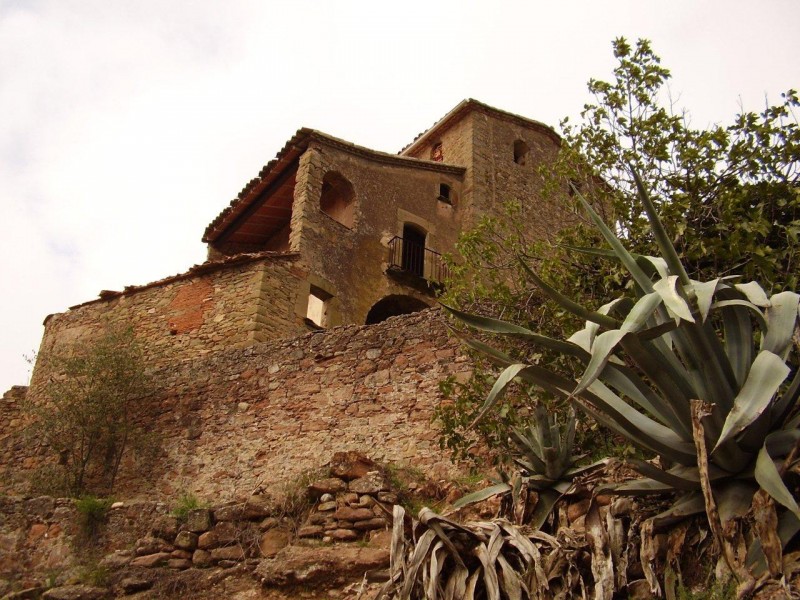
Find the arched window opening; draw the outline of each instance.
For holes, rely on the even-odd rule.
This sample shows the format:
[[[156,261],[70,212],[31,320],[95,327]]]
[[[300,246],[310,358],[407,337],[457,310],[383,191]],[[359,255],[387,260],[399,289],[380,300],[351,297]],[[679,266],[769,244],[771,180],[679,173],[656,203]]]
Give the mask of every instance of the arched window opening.
[[[352,228],[354,222],[355,196],[352,184],[338,172],[330,171],[323,178],[320,200],[320,209],[327,215],[348,228]]]
[[[452,191],[450,186],[444,183],[440,183],[439,187],[439,191],[438,200],[451,204],[453,203],[452,196]]]
[[[525,165],[529,151],[528,145],[522,140],[516,140],[513,147],[514,159],[514,163],[521,165]]]
[[[414,313],[429,308],[429,305],[422,301],[411,296],[401,295],[391,295],[382,299],[372,306],[367,315],[365,324],[369,325],[379,323],[391,317],[406,314]]]
[[[424,264],[425,252],[426,232],[414,225],[406,223],[403,227],[403,234],[402,257],[401,268],[420,277],[424,277]]]
[[[430,160],[438,162],[443,162],[443,146],[441,142],[437,142],[439,143],[434,144],[431,150]]]

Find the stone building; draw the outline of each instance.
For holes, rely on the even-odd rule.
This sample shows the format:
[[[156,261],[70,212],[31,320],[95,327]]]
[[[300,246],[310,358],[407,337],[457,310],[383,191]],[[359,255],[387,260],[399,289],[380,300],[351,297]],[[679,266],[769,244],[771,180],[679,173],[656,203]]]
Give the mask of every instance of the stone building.
[[[558,230],[568,221],[564,210],[541,199],[537,167],[553,159],[561,139],[549,126],[470,100],[463,101],[401,151],[394,155],[361,147],[312,129],[301,129],[210,224],[201,239],[208,245],[208,261],[176,276],[119,291],[102,291],[99,298],[47,317],[39,356],[46,356],[62,344],[80,343],[115,322],[132,325],[151,361],[160,366],[232,347],[243,347],[267,340],[290,338],[316,328],[348,324],[371,324],[433,305],[436,289],[447,273],[442,254],[453,252],[459,235],[484,214],[498,214],[504,199],[517,199],[525,203],[530,220],[522,226],[541,235]],[[41,378],[41,368],[34,372],[33,389]]]
[[[450,376],[465,381],[472,367],[435,312],[418,312],[432,305],[447,271],[441,256],[454,252],[457,238],[483,215],[503,216],[503,203],[510,198],[522,202],[526,221],[515,224],[534,236],[545,236],[570,225],[573,217],[557,199],[544,200],[539,168],[554,159],[561,139],[546,125],[466,99],[396,155],[375,151],[308,129],[301,129],[211,223],[203,235],[209,259],[180,274],[118,291],[102,291],[100,297],[46,318],[45,331],[29,389],[13,388],[0,400],[0,493],[25,488],[28,476],[46,457],[45,449],[16,435],[23,425],[22,401],[45,399],[55,374],[48,359],[73,345],[85,345],[111,327],[131,327],[143,350],[154,388],[149,399],[157,409],[154,431],[161,438],[161,459],[144,486],[134,470],[119,477],[129,493],[169,497],[186,488],[199,494],[228,494],[266,478],[286,482],[305,469],[317,467],[334,451],[367,450],[374,459],[410,462],[434,474],[454,468],[439,448],[433,414],[442,397],[439,383]]]

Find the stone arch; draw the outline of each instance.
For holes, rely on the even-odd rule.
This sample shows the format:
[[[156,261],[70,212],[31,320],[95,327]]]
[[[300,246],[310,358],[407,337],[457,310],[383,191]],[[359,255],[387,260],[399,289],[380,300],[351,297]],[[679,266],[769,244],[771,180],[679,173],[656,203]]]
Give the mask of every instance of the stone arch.
[[[394,294],[385,297],[374,304],[370,309],[367,315],[365,323],[367,325],[379,323],[391,317],[406,314],[414,313],[429,308],[428,304],[421,300],[412,296],[398,294]]]
[[[355,193],[352,184],[346,178],[336,171],[328,171],[323,178],[320,199],[320,210],[341,224],[349,228],[353,228],[355,207]]]

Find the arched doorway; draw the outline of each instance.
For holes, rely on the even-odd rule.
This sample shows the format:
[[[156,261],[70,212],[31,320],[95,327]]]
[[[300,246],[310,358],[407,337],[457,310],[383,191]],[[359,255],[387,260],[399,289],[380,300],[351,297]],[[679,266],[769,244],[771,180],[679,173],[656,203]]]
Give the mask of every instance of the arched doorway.
[[[402,263],[401,268],[420,277],[424,277],[425,271],[425,267],[424,263],[425,257],[426,232],[420,228],[412,224],[406,223],[403,227]]]
[[[417,312],[429,308],[428,304],[414,297],[405,295],[389,295],[374,304],[368,313],[365,324],[374,324],[382,322],[390,317]]]

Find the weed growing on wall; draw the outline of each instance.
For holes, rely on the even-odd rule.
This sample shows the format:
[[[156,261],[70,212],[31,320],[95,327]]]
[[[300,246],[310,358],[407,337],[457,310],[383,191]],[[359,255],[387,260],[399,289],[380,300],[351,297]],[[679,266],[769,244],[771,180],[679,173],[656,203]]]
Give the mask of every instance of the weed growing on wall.
[[[48,470],[49,484],[54,489],[63,489],[75,497],[90,491],[106,495],[111,494],[124,457],[147,458],[155,455],[157,441],[149,431],[154,414],[147,398],[150,387],[141,350],[131,330],[110,329],[90,345],[70,349],[72,353],[48,356],[49,371],[56,373],[46,386],[44,397],[26,403],[25,408],[32,422],[27,432],[33,440],[44,445],[60,467]],[[59,482],[52,479],[60,474],[63,479]]]
[[[100,498],[90,495],[85,495],[75,501],[75,506],[78,512],[78,523],[80,527],[81,536],[84,541],[91,542],[95,541],[102,527],[106,522],[108,511],[113,503],[113,500]]]
[[[174,507],[171,512],[172,515],[182,520],[186,519],[190,511],[200,508],[205,508],[207,505],[199,500],[194,494],[187,492],[183,492],[179,497]]]

